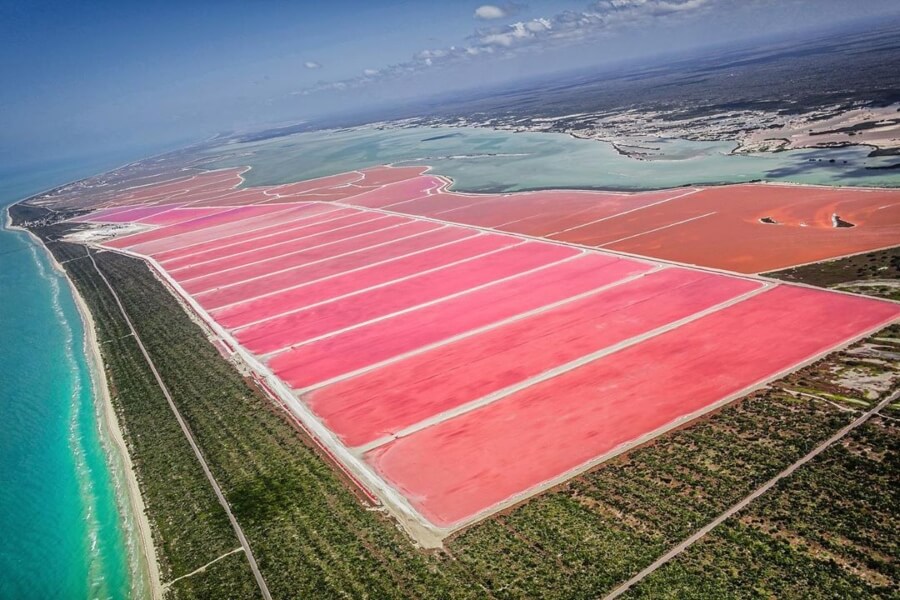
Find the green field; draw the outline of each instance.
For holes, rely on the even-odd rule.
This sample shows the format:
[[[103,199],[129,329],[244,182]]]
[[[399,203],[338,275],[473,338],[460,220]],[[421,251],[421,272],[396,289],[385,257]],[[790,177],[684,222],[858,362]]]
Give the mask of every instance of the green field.
[[[837,598],[898,597],[900,576],[900,489],[897,475],[900,471],[900,427],[893,419],[875,418],[849,435],[845,443],[837,444],[782,485],[760,499],[738,518],[734,518],[633,589],[630,598],[702,597],[715,598],[781,598],[824,597]]]
[[[811,264],[766,274],[768,276],[786,281],[790,281],[900,301],[900,246],[890,249],[865,253],[839,259]]]
[[[841,383],[841,374],[860,367],[851,351],[837,353],[772,386],[473,527],[450,539],[442,551],[417,550],[387,515],[365,503],[292,424],[291,420],[211,345],[206,335],[142,261],[103,251],[95,259],[115,289],[209,462],[250,542],[272,595],[280,598],[596,598],[615,587],[857,416],[874,399]],[[792,597],[822,590],[834,597],[889,597],[897,595],[898,483],[896,422],[884,419],[854,433],[858,446],[837,447],[810,465],[630,592],[651,597]],[[57,242],[48,245],[65,267],[95,314],[116,406],[137,468],[166,581],[182,576],[238,547],[238,542],[109,294],[80,245]],[[258,596],[245,556],[239,552],[172,586],[171,598],[237,598]],[[890,360],[881,368],[889,381],[880,398],[900,384]],[[900,326],[878,334],[879,339],[900,339]],[[900,344],[877,342],[883,352],[900,351]],[[61,231],[53,226],[40,232],[54,239]]]

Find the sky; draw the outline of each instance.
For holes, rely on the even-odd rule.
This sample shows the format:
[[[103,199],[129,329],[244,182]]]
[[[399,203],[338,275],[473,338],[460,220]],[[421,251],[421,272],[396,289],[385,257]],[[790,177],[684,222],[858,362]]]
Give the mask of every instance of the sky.
[[[0,0],[0,172],[46,162],[73,160],[90,155],[155,151],[195,141],[222,131],[247,131],[461,89],[469,89],[565,70],[668,55],[711,44],[752,39],[764,34],[792,34],[875,16],[900,13],[897,0],[695,0],[530,0],[490,4],[453,0],[350,0],[142,1]]]

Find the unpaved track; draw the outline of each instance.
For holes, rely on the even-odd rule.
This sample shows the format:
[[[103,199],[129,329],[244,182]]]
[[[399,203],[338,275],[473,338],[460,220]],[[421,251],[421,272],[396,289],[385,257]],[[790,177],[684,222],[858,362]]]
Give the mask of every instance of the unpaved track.
[[[611,600],[617,598],[704,537],[716,527],[745,508],[753,501],[774,487],[777,483],[793,474],[797,469],[809,462],[852,431],[862,425],[886,406],[900,398],[900,390],[886,398],[852,422],[841,429],[801,458],[769,480],[749,495],[731,507],[705,526],[671,549],[647,567],[605,596],[603,600]]]
[[[180,576],[163,585],[164,589],[168,590],[170,586],[179,581],[193,576],[206,571],[212,565],[236,553],[245,550],[240,546],[214,559],[208,563],[200,567],[189,573]]]
[[[106,284],[142,353],[182,430],[197,458],[221,505],[224,509],[246,555],[255,578],[263,597],[267,600],[273,600],[247,540],[240,525],[236,519],[218,483],[214,477],[193,435],[176,406],[169,391],[132,323],[117,293],[97,264],[93,255],[88,248],[90,259],[96,271]]]

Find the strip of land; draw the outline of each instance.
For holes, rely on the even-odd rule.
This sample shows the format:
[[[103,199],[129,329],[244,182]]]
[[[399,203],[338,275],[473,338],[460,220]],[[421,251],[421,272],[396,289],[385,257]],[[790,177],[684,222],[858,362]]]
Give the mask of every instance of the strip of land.
[[[222,493],[221,488],[212,473],[193,435],[184,420],[173,400],[171,394],[133,325],[117,293],[99,267],[93,255],[89,253],[88,258],[97,273],[106,285],[142,354],[173,413],[184,435],[196,457],[219,502],[226,514],[248,560],[261,593],[266,600],[271,600],[271,596],[260,572],[255,558],[240,525],[235,518],[230,506]]]

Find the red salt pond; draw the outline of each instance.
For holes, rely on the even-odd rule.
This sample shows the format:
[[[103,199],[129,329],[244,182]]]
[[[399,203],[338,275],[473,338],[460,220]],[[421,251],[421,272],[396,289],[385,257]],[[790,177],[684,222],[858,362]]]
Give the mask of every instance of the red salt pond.
[[[798,186],[743,185],[633,193],[560,191],[483,195],[448,192],[445,180],[416,167],[375,168],[274,187],[238,189],[239,169],[197,175],[104,197],[110,207],[83,220],[144,223],[155,228],[110,240],[106,246],[148,256],[177,289],[203,308],[199,312],[266,377],[274,373],[310,412],[296,411],[308,425],[327,425],[326,443],[342,457],[349,472],[397,491],[422,519],[422,525],[442,535],[533,493],[620,450],[724,403],[757,385],[900,317],[900,305],[738,276],[900,243],[900,191],[833,189]],[[855,227],[834,228],[835,213]],[[666,260],[632,258],[608,250]],[[722,273],[671,262],[732,271]],[[396,497],[380,492],[390,508]]]

